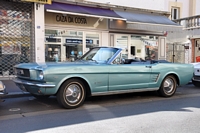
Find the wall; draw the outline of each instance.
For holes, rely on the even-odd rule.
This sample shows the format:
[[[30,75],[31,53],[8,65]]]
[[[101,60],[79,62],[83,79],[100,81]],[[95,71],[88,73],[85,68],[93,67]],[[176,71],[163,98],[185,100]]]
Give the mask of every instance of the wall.
[[[94,2],[106,4],[106,3],[116,5],[131,7],[140,8],[148,9],[152,10],[167,11],[167,9],[164,9],[165,5],[165,0],[138,0],[140,1],[136,0],[100,0],[102,1],[98,0],[86,0],[84,1],[89,1]]]
[[[196,14],[194,15],[200,15],[200,0],[196,0]]]
[[[45,38],[44,27],[44,5],[42,5],[38,6],[35,2],[34,4],[35,20],[35,46],[36,58],[36,62],[45,62],[45,53],[44,55],[45,47],[44,42]]]
[[[101,3],[105,4],[108,3],[108,5],[110,4],[124,6],[138,8],[148,9],[153,10],[163,11],[167,11],[171,12],[171,11],[170,7],[169,9],[170,3],[182,3],[182,10],[181,17],[189,17],[190,13],[189,15],[190,10],[189,7],[191,1],[195,1],[193,2],[196,3],[196,10],[193,12],[196,12],[196,16],[198,14],[199,16],[200,12],[200,0],[138,0],[122,0],[124,1],[116,0],[100,0],[102,1],[96,0],[84,0],[87,1]]]
[[[189,9],[190,1],[191,0],[178,0],[176,1],[182,3],[182,9],[181,18],[188,17],[189,17],[190,7]]]

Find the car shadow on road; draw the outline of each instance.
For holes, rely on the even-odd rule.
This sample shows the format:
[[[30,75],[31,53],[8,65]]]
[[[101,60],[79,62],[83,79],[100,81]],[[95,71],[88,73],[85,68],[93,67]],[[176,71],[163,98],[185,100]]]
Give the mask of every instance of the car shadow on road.
[[[84,105],[76,109],[64,109],[59,107],[57,102],[56,97],[51,97],[48,99],[39,100],[31,97],[29,102],[31,101],[35,103],[36,108],[39,104],[41,106],[40,110],[38,109],[37,111],[44,111],[41,113],[37,113],[33,116],[25,114],[26,111],[20,113],[25,117],[22,119],[28,119],[25,124],[32,125],[27,128],[23,129],[23,132],[33,131],[57,127],[64,126],[79,124],[90,122],[105,120],[124,117],[133,116],[152,113],[161,112],[176,112],[174,113],[186,112],[190,113],[193,111],[187,108],[200,108],[200,103],[199,105],[200,97],[200,89],[195,88],[191,86],[188,86],[191,88],[184,87],[180,88],[181,90],[177,90],[177,93],[173,97],[167,98],[159,97],[156,92],[151,92],[133,93],[117,95],[105,96],[100,96],[87,98]],[[189,91],[190,88],[195,90],[196,92],[188,95],[184,93],[182,93],[182,89]],[[15,127],[17,128],[21,123],[16,123],[18,119],[14,119],[11,121],[16,121]],[[44,126],[42,125],[39,126],[35,125],[36,120],[38,124],[39,123],[46,123]],[[30,122],[29,117],[34,117],[34,120]],[[51,112],[47,112],[50,110],[55,110]],[[3,128],[9,127],[5,125]]]

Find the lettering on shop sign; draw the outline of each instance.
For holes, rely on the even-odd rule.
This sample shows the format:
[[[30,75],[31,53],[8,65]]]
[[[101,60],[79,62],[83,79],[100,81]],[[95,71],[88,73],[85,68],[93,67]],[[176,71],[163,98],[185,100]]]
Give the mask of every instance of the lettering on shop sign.
[[[75,23],[78,24],[87,24],[87,22],[86,18],[80,17],[65,16],[62,15],[56,15],[56,21],[59,22]]]

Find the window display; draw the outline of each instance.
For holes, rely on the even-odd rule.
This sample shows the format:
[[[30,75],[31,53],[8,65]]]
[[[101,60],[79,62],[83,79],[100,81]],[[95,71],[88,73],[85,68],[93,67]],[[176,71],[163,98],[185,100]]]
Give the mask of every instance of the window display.
[[[52,44],[48,44],[47,46],[46,44],[46,50],[45,48],[46,52],[45,56],[46,54],[46,59],[45,60],[49,62],[57,62],[61,60],[61,55],[60,57],[61,53],[61,46],[60,45]]]
[[[79,58],[92,47],[97,46],[99,46],[99,33],[93,32],[86,32],[82,31],[66,30],[47,30],[46,28],[45,32],[46,40],[45,46],[46,44],[46,51],[45,53],[47,62],[56,61],[60,62],[61,61],[73,61]],[[83,38],[85,38],[84,42],[83,39]]]

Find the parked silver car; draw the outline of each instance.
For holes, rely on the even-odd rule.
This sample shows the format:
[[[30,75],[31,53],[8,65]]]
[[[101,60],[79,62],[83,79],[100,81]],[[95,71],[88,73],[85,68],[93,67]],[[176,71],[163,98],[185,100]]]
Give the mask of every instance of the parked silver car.
[[[6,94],[6,88],[2,81],[0,81],[0,102],[4,101],[5,100],[1,100],[1,96]]]

